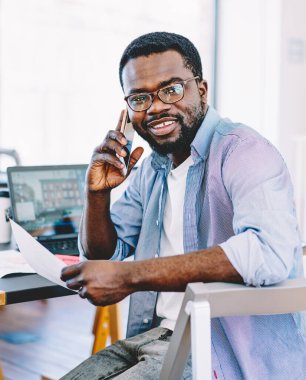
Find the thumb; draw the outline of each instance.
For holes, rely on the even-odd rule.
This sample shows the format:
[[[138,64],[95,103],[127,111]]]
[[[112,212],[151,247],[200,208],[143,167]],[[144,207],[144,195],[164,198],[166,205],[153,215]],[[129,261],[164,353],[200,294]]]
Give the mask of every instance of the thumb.
[[[128,170],[128,175],[132,169],[136,164],[139,160],[141,156],[143,153],[144,149],[142,147],[138,147],[131,153],[130,160]]]

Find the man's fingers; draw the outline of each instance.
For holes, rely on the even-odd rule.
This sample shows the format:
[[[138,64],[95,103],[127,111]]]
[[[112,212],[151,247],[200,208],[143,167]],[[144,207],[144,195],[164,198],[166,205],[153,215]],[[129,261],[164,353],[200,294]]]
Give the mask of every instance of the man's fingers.
[[[73,277],[73,278],[66,281],[66,284],[69,289],[79,290],[84,284],[82,276],[78,275],[80,276]]]
[[[103,148],[98,152],[102,153],[106,151],[110,151],[121,156],[125,156],[126,155],[125,152],[124,144],[119,143],[117,140],[109,139],[108,139],[105,144]]]
[[[87,291],[86,286],[83,286],[79,288],[78,293],[80,297],[80,298],[85,299],[87,295]]]
[[[116,167],[121,170],[124,166],[124,165],[120,160],[118,156],[113,155],[109,153],[104,153],[100,154],[96,154],[93,158],[93,162],[92,165],[93,169],[95,166],[100,167],[100,163],[102,162]]]
[[[136,164],[140,158],[143,153],[144,149],[142,147],[138,147],[131,153],[130,160],[128,170],[128,174]]]
[[[124,135],[124,134],[119,131],[115,130],[116,131],[110,130],[107,135],[106,139],[114,140],[118,141],[121,145],[126,145],[127,143],[127,141]]]
[[[115,131],[109,131],[107,135],[102,143],[95,147],[94,152],[95,153],[101,153],[107,151],[116,151],[116,148],[120,149],[119,150],[123,148],[123,146],[127,144],[127,141],[123,134],[119,132]]]
[[[79,263],[73,265],[64,267],[62,270],[61,275],[61,279],[62,281],[66,281],[80,274],[83,263]]]
[[[93,157],[97,154],[102,154],[106,152],[108,152],[112,154],[121,156],[125,156],[125,152],[124,147],[127,143],[127,141],[123,134],[120,133],[116,131],[109,131],[105,139],[100,145],[96,146],[93,153]]]

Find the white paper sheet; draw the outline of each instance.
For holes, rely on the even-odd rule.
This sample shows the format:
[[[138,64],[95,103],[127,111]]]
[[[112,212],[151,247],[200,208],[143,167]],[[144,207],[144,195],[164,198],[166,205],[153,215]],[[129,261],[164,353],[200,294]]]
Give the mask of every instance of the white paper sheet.
[[[56,257],[49,251],[44,247],[19,225],[12,220],[10,220],[13,233],[20,252],[27,262],[38,274],[59,285],[67,288],[66,284],[60,279],[61,271],[66,265],[64,262]]]
[[[1,278],[9,274],[24,273],[36,273],[34,269],[28,264],[24,258],[20,253],[20,252],[13,250],[6,250],[4,251],[0,251],[0,278]]]

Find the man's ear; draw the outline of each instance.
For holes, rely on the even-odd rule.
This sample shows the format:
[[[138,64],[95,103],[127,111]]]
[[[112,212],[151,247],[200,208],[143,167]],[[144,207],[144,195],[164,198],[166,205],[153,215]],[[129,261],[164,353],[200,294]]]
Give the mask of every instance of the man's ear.
[[[198,88],[201,99],[204,104],[207,104],[208,92],[208,86],[207,81],[203,80],[201,80],[198,84]]]

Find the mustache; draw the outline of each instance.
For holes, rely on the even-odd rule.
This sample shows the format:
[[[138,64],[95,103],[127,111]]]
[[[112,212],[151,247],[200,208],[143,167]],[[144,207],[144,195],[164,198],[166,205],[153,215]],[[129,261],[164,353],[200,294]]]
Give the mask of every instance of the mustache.
[[[152,117],[148,120],[142,122],[141,125],[143,129],[147,130],[148,128],[148,123],[152,123],[151,122],[160,120],[160,119],[168,117],[177,119],[178,122],[183,123],[183,119],[184,120],[182,116],[178,114],[172,115],[174,114],[167,113],[164,113],[160,114],[158,116]]]

